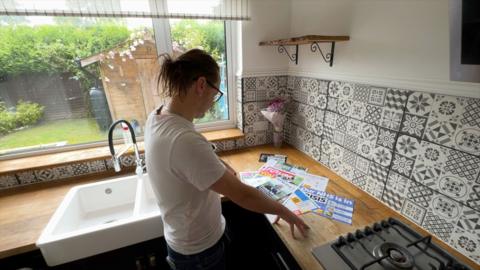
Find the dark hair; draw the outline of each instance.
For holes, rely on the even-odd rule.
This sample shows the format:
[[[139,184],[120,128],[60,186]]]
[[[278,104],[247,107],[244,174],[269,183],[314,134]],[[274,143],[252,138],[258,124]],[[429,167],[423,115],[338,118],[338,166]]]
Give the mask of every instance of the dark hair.
[[[172,97],[178,95],[185,95],[187,90],[193,83],[193,81],[199,77],[204,76],[208,80],[214,83],[218,82],[219,74],[219,67],[215,60],[210,55],[204,51],[199,49],[192,49],[181,55],[177,59],[172,59],[170,55],[167,54],[163,54],[164,60],[162,64],[158,78],[157,87],[161,85],[161,91],[165,96]]]

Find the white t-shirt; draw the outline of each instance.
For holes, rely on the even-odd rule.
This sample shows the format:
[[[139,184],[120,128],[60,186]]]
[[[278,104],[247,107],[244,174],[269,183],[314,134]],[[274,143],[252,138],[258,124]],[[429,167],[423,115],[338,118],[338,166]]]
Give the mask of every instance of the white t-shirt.
[[[186,255],[198,253],[212,246],[222,237],[225,227],[225,220],[221,213],[221,203],[219,195],[208,188],[219,179],[226,172],[226,167],[214,152],[211,145],[202,135],[195,131],[193,123],[182,117],[174,114],[165,114],[157,115],[156,109],[149,116],[146,122],[144,139],[147,170],[160,210],[164,225],[164,235],[168,244],[174,251]]]

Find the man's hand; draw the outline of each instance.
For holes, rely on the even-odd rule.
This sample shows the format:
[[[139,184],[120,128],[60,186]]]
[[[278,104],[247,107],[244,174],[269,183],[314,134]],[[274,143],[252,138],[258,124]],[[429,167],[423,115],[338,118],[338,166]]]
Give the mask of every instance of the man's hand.
[[[303,237],[307,237],[307,233],[310,228],[309,227],[303,220],[292,212],[285,208],[285,210],[282,214],[278,215],[274,222],[274,224],[278,224],[279,220],[282,219],[289,223],[291,232],[293,238],[296,239],[296,237],[294,232],[294,228],[297,227],[297,228],[301,233]]]
[[[213,183],[210,189],[231,199],[235,203],[244,208],[259,213],[266,213],[276,215],[278,216],[274,223],[278,223],[280,218],[286,221],[290,226],[293,238],[296,239],[294,231],[295,226],[299,230],[304,237],[307,237],[307,233],[309,226],[303,222],[303,220],[297,216],[287,208],[278,202],[270,198],[258,190],[250,186],[244,184],[235,176],[231,174],[229,168],[220,179]]]

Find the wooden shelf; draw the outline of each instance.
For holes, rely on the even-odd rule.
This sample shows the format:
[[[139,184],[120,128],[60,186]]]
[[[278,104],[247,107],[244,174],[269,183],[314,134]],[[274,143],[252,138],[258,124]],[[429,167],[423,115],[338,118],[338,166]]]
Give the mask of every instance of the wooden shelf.
[[[325,62],[329,63],[330,67],[333,65],[334,51],[336,42],[345,41],[351,40],[349,36],[333,36],[311,35],[307,35],[305,36],[296,37],[285,39],[274,40],[268,41],[263,41],[258,44],[261,46],[278,46],[278,52],[286,54],[293,63],[298,64],[298,46],[305,44],[310,44],[310,48],[313,53],[318,51],[321,55]],[[320,47],[319,43],[331,43],[330,52],[326,53],[323,52],[321,47]],[[295,52],[291,54],[289,52],[285,46],[295,46]]]
[[[351,38],[348,36],[332,36],[312,35],[308,35],[304,36],[291,38],[268,41],[263,41],[258,44],[261,46],[268,46],[289,45],[298,45],[315,43],[328,43],[340,41],[347,41]]]

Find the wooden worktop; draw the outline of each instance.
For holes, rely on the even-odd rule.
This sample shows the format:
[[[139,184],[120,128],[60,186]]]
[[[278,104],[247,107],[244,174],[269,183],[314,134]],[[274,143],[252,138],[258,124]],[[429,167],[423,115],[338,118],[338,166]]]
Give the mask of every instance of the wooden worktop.
[[[326,176],[330,179],[327,189],[329,193],[354,199],[356,203],[353,219],[353,225],[347,225],[310,213],[301,216],[311,228],[308,238],[293,239],[286,223],[282,221],[277,225],[272,225],[289,250],[303,269],[322,269],[311,253],[312,248],[326,243],[335,239],[340,235],[355,231],[380,220],[390,217],[394,217],[412,226],[422,234],[427,234],[424,230],[400,215],[363,191],[357,188],[314,160],[297,150],[289,146],[278,149],[268,145],[237,150],[220,153],[221,158],[228,163],[237,171],[249,171],[256,170],[263,164],[258,162],[259,154],[263,152],[288,155],[288,163],[304,166],[309,169],[310,173]],[[0,193],[0,258],[11,256],[36,249],[34,243],[69,189],[76,185],[95,181],[98,177],[90,177],[67,182],[49,183],[35,185],[7,192]],[[467,264],[473,269],[478,269],[478,265],[433,236],[434,241],[460,260]]]

